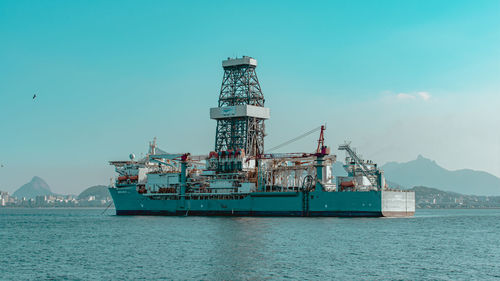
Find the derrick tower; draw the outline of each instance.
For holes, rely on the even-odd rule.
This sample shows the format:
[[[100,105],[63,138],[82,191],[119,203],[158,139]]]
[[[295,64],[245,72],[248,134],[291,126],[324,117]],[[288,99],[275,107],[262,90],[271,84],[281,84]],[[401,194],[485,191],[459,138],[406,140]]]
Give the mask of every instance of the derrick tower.
[[[217,120],[216,136],[215,141],[215,151],[219,151],[243,149],[247,155],[254,156],[264,153],[264,137],[265,133],[264,120],[270,118],[270,109],[264,107],[265,100],[255,70],[258,64],[256,60],[247,56],[240,58],[229,58],[221,63],[224,70],[224,74],[219,97],[218,107],[210,109],[210,118]]]

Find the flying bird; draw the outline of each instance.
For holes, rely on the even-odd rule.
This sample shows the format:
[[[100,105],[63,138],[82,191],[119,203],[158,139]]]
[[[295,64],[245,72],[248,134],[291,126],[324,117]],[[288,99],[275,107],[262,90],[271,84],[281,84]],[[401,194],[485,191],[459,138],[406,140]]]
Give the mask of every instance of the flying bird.
[[[34,93],[33,100],[35,100],[37,96],[36,93],[35,95]]]

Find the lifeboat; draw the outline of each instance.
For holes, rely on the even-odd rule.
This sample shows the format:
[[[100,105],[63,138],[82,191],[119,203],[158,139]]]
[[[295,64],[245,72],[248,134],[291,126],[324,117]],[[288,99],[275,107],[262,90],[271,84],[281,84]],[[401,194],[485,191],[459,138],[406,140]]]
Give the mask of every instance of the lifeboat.
[[[118,176],[118,181],[124,181],[128,179],[128,177],[126,176],[120,176],[119,178]]]
[[[341,182],[341,187],[353,187],[355,186],[355,182],[352,180],[353,181],[349,181]]]
[[[138,176],[130,176],[129,179],[133,181],[136,180],[138,180]]]

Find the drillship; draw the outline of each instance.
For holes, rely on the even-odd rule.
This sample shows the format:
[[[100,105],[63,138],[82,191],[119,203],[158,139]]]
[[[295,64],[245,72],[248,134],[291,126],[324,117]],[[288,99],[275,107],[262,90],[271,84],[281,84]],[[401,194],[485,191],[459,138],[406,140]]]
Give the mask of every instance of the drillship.
[[[337,158],[324,143],[324,125],[274,148],[280,148],[302,137],[318,132],[320,137],[311,152],[301,153],[268,153],[274,149],[264,152],[264,121],[270,118],[270,110],[264,106],[264,97],[256,74],[257,60],[245,56],[241,58],[229,58],[222,62],[224,74],[217,108],[210,108],[210,118],[216,120],[215,150],[206,155],[193,156],[188,153],[173,154],[164,152],[157,147],[156,139],[150,143],[149,150],[144,158],[136,160],[132,153],[128,161],[111,161],[118,175],[109,190],[114,202],[117,215],[236,216],[300,216],[307,217],[326,216],[367,217],[396,216],[412,216],[415,211],[415,195],[413,191],[396,190],[389,188],[384,179],[383,171],[373,162],[362,159],[347,142],[337,148],[346,152],[345,167],[348,176],[334,176],[333,168]]]

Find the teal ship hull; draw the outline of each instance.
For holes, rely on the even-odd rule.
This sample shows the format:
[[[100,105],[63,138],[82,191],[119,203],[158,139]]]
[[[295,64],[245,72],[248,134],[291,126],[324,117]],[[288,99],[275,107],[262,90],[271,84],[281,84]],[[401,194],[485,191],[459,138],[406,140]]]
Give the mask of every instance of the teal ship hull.
[[[117,215],[153,215],[176,216],[276,216],[299,217],[401,217],[413,216],[415,210],[415,192],[399,191],[376,191],[328,192],[324,191],[274,192],[254,192],[246,194],[233,193],[229,194],[193,194],[182,196],[178,194],[142,194],[138,192],[135,185],[111,188],[109,190],[113,198]]]

